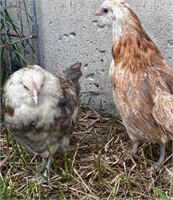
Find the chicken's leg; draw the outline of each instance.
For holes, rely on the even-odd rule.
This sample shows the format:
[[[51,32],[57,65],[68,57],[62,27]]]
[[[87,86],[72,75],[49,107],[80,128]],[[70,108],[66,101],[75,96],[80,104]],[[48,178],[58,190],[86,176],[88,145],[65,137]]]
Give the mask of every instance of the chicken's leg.
[[[160,142],[160,155],[159,159],[156,163],[157,167],[158,166],[164,161],[165,155],[166,143],[164,143]]]
[[[135,141],[133,144],[132,154],[136,154],[137,153],[140,142],[139,141]]]
[[[39,184],[41,184],[45,182],[47,182],[47,180],[48,180],[51,168],[51,165],[53,161],[53,158],[52,157],[48,157],[44,172],[39,178]]]
[[[164,161],[165,155],[166,143],[164,143],[160,142],[160,154],[159,159],[154,165],[150,167],[147,171],[151,173],[153,172],[153,170],[157,169],[162,163]]]
[[[125,157],[125,161],[131,160],[133,156],[133,155],[137,154],[138,149],[140,142],[141,141],[137,141],[133,142],[133,147],[131,153],[127,156]]]

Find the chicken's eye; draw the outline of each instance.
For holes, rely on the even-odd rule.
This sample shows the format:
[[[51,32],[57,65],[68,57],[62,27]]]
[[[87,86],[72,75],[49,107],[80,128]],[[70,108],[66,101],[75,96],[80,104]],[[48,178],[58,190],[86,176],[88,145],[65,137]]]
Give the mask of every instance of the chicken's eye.
[[[27,87],[24,85],[23,85],[25,89],[29,91],[28,87]]]
[[[104,13],[108,13],[108,9],[106,8],[104,8],[103,11]]]

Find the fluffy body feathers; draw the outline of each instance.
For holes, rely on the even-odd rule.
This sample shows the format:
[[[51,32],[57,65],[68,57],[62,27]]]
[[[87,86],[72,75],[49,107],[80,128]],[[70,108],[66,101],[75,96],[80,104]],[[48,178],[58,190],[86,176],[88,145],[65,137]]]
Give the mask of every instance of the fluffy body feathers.
[[[70,139],[70,135],[73,131],[73,129],[78,120],[79,114],[79,95],[80,89],[78,81],[82,74],[81,71],[81,64],[77,63],[66,70],[64,76],[55,76],[37,65],[29,66],[22,68],[11,75],[5,84],[3,97],[5,109],[5,123],[8,130],[14,137],[21,144],[32,153],[40,155],[45,158],[60,152],[66,147],[68,147]],[[36,95],[37,100],[32,96]],[[74,82],[74,77],[76,78]]]
[[[134,144],[133,151],[136,153],[139,141],[147,140],[161,143],[161,151],[159,160],[157,164],[161,164],[164,159],[165,153],[165,145],[167,141],[173,139],[173,92],[173,70],[165,60],[157,47],[142,27],[140,20],[129,5],[123,1],[113,0],[105,0],[97,12],[96,15],[102,16],[103,22],[106,25],[112,25],[113,29],[113,35],[114,39],[112,49],[113,58],[109,72],[109,76],[112,86],[114,100],[129,135]]]

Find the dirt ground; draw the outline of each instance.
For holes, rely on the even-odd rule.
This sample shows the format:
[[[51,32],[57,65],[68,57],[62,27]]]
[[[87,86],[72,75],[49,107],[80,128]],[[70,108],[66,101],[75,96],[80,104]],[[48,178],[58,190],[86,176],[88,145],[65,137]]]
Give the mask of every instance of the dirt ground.
[[[88,107],[82,109],[80,120],[74,132],[71,136],[71,140],[69,150],[62,155],[57,156],[53,164],[51,175],[49,183],[39,185],[35,182],[31,182],[30,179],[36,176],[37,172],[36,167],[41,161],[41,157],[31,155],[18,145],[12,137],[7,135],[3,125],[1,127],[3,131],[0,141],[1,155],[1,171],[0,175],[1,183],[1,193],[2,199],[119,199],[145,199],[149,200],[164,199],[171,199],[172,189],[172,146],[171,142],[168,144],[166,158],[165,162],[158,168],[152,171],[148,170],[159,157],[159,145],[147,143],[142,144],[139,149],[138,154],[131,159],[124,160],[130,154],[132,147],[132,143],[129,138],[121,121],[114,117],[104,117],[94,110]]]

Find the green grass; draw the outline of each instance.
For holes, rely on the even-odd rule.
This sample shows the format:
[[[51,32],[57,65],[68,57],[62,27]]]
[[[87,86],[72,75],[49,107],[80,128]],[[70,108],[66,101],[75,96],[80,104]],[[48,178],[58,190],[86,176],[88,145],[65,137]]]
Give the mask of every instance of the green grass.
[[[23,0],[21,5],[22,14],[22,18],[25,19],[24,22],[24,28],[25,32],[21,34],[20,29],[17,20],[13,19],[17,16],[16,6],[15,2],[8,2],[7,0],[7,6],[6,8],[2,6],[2,0],[0,0],[0,19],[1,17],[0,33],[1,37],[0,38],[0,62],[1,74],[0,83],[0,87],[1,89],[5,81],[11,73],[13,62],[16,61],[22,65],[30,64],[35,63],[36,59],[36,56],[34,48],[34,43],[33,41],[29,39],[25,40],[24,39],[31,35],[31,17],[28,12],[29,10],[28,6],[28,2],[27,0]]]
[[[132,150],[132,144],[122,124],[117,122],[117,119],[101,117],[95,110],[88,108],[85,104],[85,109],[82,109],[80,121],[74,132],[71,136],[71,140],[69,149],[64,151],[65,154],[57,156],[53,163],[51,175],[49,184],[45,184],[39,185],[30,179],[39,175],[36,167],[41,163],[42,159],[38,156],[34,156],[28,153],[16,143],[16,142],[11,136],[7,136],[4,128],[2,127],[3,132],[0,141],[1,154],[0,191],[1,199],[56,199],[92,199],[97,200],[102,199],[115,200],[123,199],[128,200],[135,199],[157,199],[168,200],[171,188],[171,182],[172,178],[169,172],[172,166],[171,161],[171,151],[168,144],[167,155],[167,159],[164,164],[158,169],[150,173],[146,170],[153,164],[154,158],[158,158],[159,146],[156,144],[144,144],[140,147],[139,152],[133,159],[125,162],[124,157]]]

